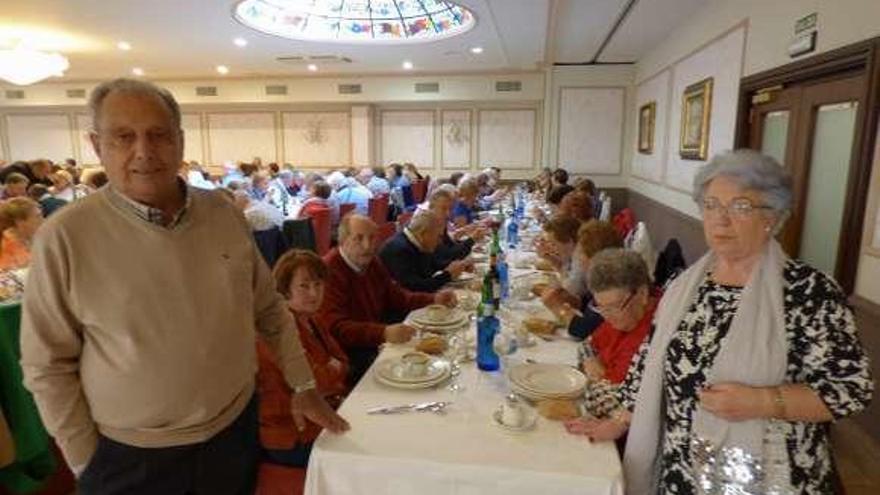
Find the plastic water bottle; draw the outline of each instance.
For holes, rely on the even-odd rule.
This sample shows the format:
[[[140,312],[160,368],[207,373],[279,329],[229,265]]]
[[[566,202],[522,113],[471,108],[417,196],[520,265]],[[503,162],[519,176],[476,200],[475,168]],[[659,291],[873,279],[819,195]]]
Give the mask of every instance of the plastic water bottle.
[[[498,258],[497,265],[497,271],[500,284],[501,298],[500,296],[501,301],[507,301],[509,298],[510,287],[509,280],[509,267],[503,254]]]
[[[492,284],[491,277],[488,273],[484,279],[482,295],[482,299],[478,309],[477,334],[477,365],[480,370],[489,371],[494,371],[499,369],[500,365],[499,357],[494,348],[495,337],[498,333],[500,329],[500,322],[495,315],[495,305],[492,300]]]
[[[518,221],[515,215],[509,219],[507,230],[507,241],[509,248],[515,248],[518,243]]]

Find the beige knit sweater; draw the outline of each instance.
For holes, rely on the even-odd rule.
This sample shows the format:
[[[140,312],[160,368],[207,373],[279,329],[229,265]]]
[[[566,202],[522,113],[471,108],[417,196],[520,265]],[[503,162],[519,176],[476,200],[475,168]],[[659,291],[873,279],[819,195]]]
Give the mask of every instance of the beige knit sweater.
[[[203,442],[231,424],[252,397],[256,370],[255,331],[260,332],[278,353],[289,385],[300,386],[313,379],[284,300],[277,294],[269,271],[256,249],[242,215],[218,193],[190,188],[192,202],[179,224],[170,230],[138,218],[120,196],[105,189],[61,210],[45,223],[34,242],[32,263],[24,297],[21,343],[25,385],[33,393],[43,420],[71,466],[84,467],[94,452],[98,432],[118,442],[141,447],[161,447]]]

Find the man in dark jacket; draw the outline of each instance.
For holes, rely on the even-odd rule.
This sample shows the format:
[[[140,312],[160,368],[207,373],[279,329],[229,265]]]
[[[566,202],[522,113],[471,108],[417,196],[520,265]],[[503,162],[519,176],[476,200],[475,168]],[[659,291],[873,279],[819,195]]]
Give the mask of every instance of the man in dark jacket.
[[[445,222],[432,212],[427,210],[419,210],[406,228],[388,240],[381,250],[379,256],[393,278],[406,288],[413,291],[434,292],[459,276],[471,263],[463,260],[457,260],[444,264],[434,255],[445,229]]]
[[[43,184],[38,183],[36,184],[32,184],[28,189],[28,196],[39,203],[44,217],[48,218],[53,213],[60,208],[67,204],[67,201],[53,196],[49,193],[49,189]]]
[[[432,192],[428,200],[428,209],[433,212],[444,226],[440,241],[434,253],[437,263],[444,266],[454,261],[466,258],[471,252],[475,242],[480,240],[485,234],[485,229],[478,224],[473,224],[456,229],[455,238],[449,233],[448,222],[455,200],[455,188],[450,186],[440,186]]]

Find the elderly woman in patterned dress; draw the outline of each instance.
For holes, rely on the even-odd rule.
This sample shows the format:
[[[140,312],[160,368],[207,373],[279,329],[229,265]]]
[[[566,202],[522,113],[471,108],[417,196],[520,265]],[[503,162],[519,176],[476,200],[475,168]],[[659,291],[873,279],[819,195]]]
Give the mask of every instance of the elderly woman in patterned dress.
[[[772,235],[778,231],[791,202],[790,179],[773,159],[748,150],[717,155],[695,177],[694,197],[702,211],[704,230],[710,252],[671,283],[659,305],[652,332],[634,359],[620,393],[623,407],[609,419],[586,421],[580,431],[594,440],[611,440],[629,432],[623,466],[628,494],[736,493],[741,494],[833,494],[834,469],[829,442],[829,423],[863,410],[871,400],[873,384],[868,361],[858,339],[854,319],[843,292],[831,277],[800,261],[787,258]]]

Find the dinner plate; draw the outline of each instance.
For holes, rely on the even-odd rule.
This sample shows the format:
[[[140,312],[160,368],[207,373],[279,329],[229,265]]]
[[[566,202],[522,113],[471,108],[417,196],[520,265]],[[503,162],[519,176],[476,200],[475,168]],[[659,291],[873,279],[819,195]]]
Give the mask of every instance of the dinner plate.
[[[412,383],[396,381],[385,378],[382,374],[373,372],[373,375],[378,382],[389,387],[405,390],[416,390],[430,388],[438,385],[449,379],[451,375],[451,369],[448,365],[445,372],[434,380],[419,382],[412,382]]]
[[[572,400],[580,398],[583,394],[582,390],[576,393],[557,395],[536,393],[536,392],[523,388],[511,381],[510,386],[512,392],[525,398],[534,401],[538,401],[550,399],[557,400]]]
[[[461,272],[458,277],[453,281],[458,282],[465,282],[473,280],[478,276],[475,273],[471,272]]]
[[[570,366],[558,364],[540,363],[515,365],[510,371],[510,381],[520,388],[536,394],[548,396],[564,396],[581,393],[584,389],[587,381],[584,374]]]
[[[447,327],[457,327],[463,325],[468,319],[468,315],[462,311],[457,309],[450,309],[449,318],[439,320],[429,317],[425,309],[421,308],[413,311],[408,315],[407,319],[416,324],[421,326],[446,328]]]
[[[416,376],[407,376],[404,371],[405,366],[400,358],[391,358],[384,360],[377,364],[376,371],[379,377],[387,381],[405,384],[418,384],[428,382],[433,382],[439,379],[450,371],[450,365],[448,361],[435,357],[431,357],[424,375]]]

